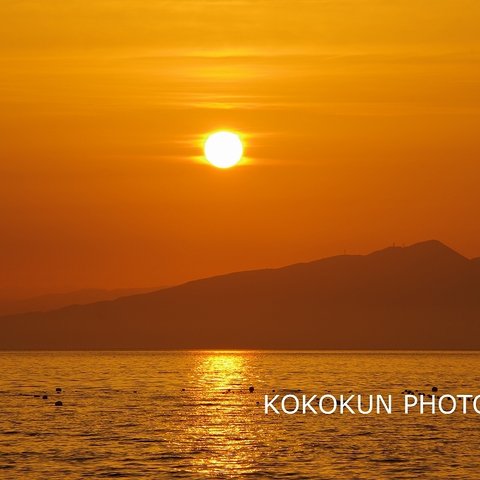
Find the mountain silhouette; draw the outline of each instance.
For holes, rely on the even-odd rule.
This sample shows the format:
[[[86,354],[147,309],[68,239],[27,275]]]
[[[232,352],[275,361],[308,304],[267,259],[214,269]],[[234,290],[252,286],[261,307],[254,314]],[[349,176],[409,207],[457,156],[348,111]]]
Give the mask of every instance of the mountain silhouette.
[[[239,272],[208,278],[161,290],[82,306],[73,306],[46,313],[33,313],[0,318],[1,330],[0,349],[208,349],[476,349],[480,348],[480,263],[466,258],[438,241],[428,241],[405,247],[391,247],[365,255],[342,255],[280,268]]]

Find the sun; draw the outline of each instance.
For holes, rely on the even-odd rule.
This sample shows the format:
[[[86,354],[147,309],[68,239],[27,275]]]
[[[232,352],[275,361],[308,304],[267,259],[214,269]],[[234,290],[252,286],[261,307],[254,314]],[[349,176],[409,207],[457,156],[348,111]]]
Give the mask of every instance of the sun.
[[[219,131],[209,135],[204,145],[204,154],[209,163],[218,168],[226,169],[234,166],[241,160],[243,153],[243,146],[239,135],[226,131]]]

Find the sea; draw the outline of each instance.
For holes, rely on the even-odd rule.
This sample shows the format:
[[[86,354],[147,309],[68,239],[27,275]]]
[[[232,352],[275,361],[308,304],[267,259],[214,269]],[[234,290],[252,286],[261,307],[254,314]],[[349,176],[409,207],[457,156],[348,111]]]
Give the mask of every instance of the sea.
[[[247,351],[173,351],[169,352],[0,352],[0,479],[86,479],[90,478],[199,479],[480,479],[480,414],[457,411],[449,415],[413,412],[407,415],[401,409],[405,390],[428,392],[435,386],[439,393],[480,395],[480,352],[339,352]],[[327,393],[337,396],[350,393],[392,395],[394,406],[392,414],[288,414],[265,413],[265,395],[319,395]]]

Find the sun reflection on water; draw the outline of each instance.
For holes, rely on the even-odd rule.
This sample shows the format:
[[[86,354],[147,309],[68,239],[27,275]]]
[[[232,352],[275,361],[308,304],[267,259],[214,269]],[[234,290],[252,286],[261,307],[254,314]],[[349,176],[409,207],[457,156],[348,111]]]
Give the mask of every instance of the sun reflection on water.
[[[202,387],[204,391],[219,390],[238,389],[245,386],[247,365],[244,356],[240,353],[235,353],[215,352],[206,354],[199,358],[195,372],[198,384]]]
[[[224,478],[234,478],[240,473],[255,473],[257,437],[255,398],[248,392],[250,367],[248,355],[241,352],[207,352],[198,356],[192,375],[192,384],[197,386],[192,391],[192,400],[195,407],[195,414],[190,417],[186,429],[186,436],[193,439],[193,444],[189,447],[198,453],[192,456],[191,472],[200,475],[207,474]]]

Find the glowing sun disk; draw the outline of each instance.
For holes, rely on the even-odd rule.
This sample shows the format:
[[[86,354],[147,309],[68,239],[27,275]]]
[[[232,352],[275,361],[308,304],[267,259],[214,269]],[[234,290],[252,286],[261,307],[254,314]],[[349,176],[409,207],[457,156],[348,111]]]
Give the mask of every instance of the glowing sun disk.
[[[237,164],[243,156],[243,146],[239,136],[234,133],[226,131],[219,131],[208,136],[208,137],[204,145],[204,151],[206,159],[214,166],[220,168],[229,168]]]

